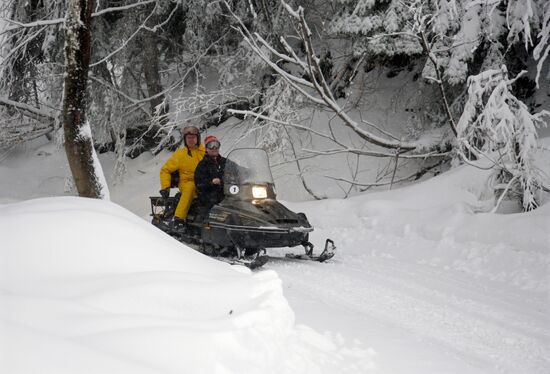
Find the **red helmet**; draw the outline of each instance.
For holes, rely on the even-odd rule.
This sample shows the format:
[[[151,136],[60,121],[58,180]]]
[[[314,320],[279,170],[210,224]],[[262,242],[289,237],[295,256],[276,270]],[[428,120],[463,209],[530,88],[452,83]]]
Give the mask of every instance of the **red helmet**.
[[[214,142],[218,144],[213,144],[214,148],[218,148],[220,147],[220,143],[217,137],[213,135],[209,135],[205,137],[204,144],[207,149],[208,148],[208,144]]]

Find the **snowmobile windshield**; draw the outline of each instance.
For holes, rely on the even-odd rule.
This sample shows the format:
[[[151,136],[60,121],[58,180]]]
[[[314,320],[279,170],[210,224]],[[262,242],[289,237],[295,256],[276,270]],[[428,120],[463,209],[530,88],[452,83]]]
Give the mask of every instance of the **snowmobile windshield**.
[[[274,184],[269,164],[267,153],[262,149],[245,148],[232,150],[227,157],[224,176],[224,183],[227,185],[231,184],[235,185],[256,184]]]

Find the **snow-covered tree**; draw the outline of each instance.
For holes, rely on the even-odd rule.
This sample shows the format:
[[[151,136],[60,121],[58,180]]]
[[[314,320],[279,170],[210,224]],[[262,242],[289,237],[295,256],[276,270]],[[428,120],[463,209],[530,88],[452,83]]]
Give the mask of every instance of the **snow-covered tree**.
[[[550,2],[542,0],[377,0],[290,1],[286,4],[279,0],[105,0],[95,6],[92,14],[93,52],[88,78],[86,112],[97,148],[103,150],[116,150],[122,174],[124,157],[176,146],[179,139],[173,130],[188,118],[206,126],[217,125],[230,116],[258,115],[256,124],[270,123],[271,128],[261,129],[265,146],[293,155],[290,132],[305,132],[330,142],[336,148],[305,152],[328,154],[348,152],[352,155],[409,158],[422,157],[410,151],[417,147],[412,137],[395,136],[393,132],[364,120],[355,99],[369,91],[355,90],[370,73],[372,67],[389,66],[389,74],[406,67],[414,72],[412,83],[421,74],[425,79],[418,80],[421,94],[434,99],[421,109],[430,112],[422,122],[438,125],[447,122],[454,133],[465,103],[468,76],[506,66],[513,77],[521,70],[537,66],[521,78],[530,88],[519,94],[520,79],[508,92],[520,100],[533,95],[535,83],[547,79],[548,55],[550,51]],[[68,2],[60,0],[7,0],[0,8],[4,20],[0,56],[0,145],[22,142],[49,132],[58,124],[61,112],[65,62],[63,56],[63,17]],[[328,133],[308,127],[307,117],[319,109],[333,112],[338,119],[333,125],[343,125],[366,142],[378,145],[372,149],[364,149]],[[429,156],[448,157],[449,133],[444,131],[442,146],[430,143]],[[292,100],[297,91],[309,107]],[[211,87],[214,77],[218,79],[218,87]],[[341,44],[332,37],[344,38]]]
[[[501,69],[488,70],[468,78],[468,96],[463,113],[457,125],[458,134],[459,154],[465,161],[473,158],[490,160],[494,169],[495,179],[500,186],[505,185],[503,195],[508,192],[513,193],[520,197],[524,211],[528,211],[537,208],[539,201],[537,195],[541,187],[541,182],[539,172],[533,164],[533,155],[537,148],[537,128],[546,125],[544,117],[550,118],[550,112],[544,111],[531,115],[526,105],[511,93],[510,87],[515,79],[509,79],[506,67],[502,65]]]
[[[502,55],[510,46],[521,45],[529,53],[535,52],[535,58],[542,62],[549,53],[548,44],[550,29],[550,6],[546,0],[414,0],[410,1],[396,0],[334,0],[336,11],[329,24],[328,31],[335,35],[345,35],[353,37],[353,53],[366,53],[370,59],[377,59],[381,63],[392,63],[396,57],[407,58],[414,58],[426,52],[416,38],[410,36],[417,36],[419,20],[425,25],[431,51],[437,56],[439,65],[444,68],[446,80],[452,84],[465,83],[468,75],[479,72],[484,60],[494,56],[486,52],[495,44],[499,45]],[[432,68],[430,60],[426,60],[425,76],[429,76]],[[533,51],[535,44],[538,48]]]

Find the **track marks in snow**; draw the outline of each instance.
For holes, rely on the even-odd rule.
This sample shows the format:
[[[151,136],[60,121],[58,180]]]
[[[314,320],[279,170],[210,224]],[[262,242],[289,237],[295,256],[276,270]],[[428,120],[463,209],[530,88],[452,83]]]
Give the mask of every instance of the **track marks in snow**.
[[[540,326],[550,326],[550,317],[547,313],[548,299],[537,300],[529,299],[508,290],[503,290],[500,283],[494,282],[490,288],[486,282],[481,284],[459,272],[438,269],[427,266],[416,266],[383,259],[375,259],[371,258],[367,268],[370,277],[375,277],[382,283],[388,284],[392,289],[400,289],[405,293],[416,298],[428,300],[438,301],[442,304],[477,318],[486,320],[501,325],[506,328],[550,340],[550,330]],[[348,268],[358,272],[364,272],[364,268],[348,265]],[[392,276],[396,273],[400,276]]]
[[[324,304],[332,304],[390,325],[399,327],[411,334],[445,348],[445,350],[486,369],[514,373],[544,374],[550,365],[550,338],[547,326],[548,318],[544,312],[544,303],[522,303],[521,294],[505,293],[495,288],[480,288],[472,278],[461,278],[459,273],[451,271],[447,272],[421,265],[409,264],[387,259],[372,257],[353,260],[352,256],[346,256],[346,263],[336,261],[326,264],[296,264],[292,266],[274,265],[284,282]]]

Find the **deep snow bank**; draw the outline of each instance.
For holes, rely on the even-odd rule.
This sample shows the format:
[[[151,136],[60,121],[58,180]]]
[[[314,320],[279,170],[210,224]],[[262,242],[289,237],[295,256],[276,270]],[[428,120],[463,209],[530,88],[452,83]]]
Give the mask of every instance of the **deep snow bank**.
[[[295,326],[293,313],[282,293],[281,281],[273,271],[252,272],[241,267],[233,267],[202,255],[170,238],[146,222],[113,203],[89,199],[63,197],[42,199],[0,206],[0,235],[2,242],[0,253],[0,359],[2,371],[9,373],[161,373],[330,373],[337,367],[345,369],[345,356],[359,353],[347,351],[308,328]],[[366,369],[371,363],[367,356],[362,361]]]

